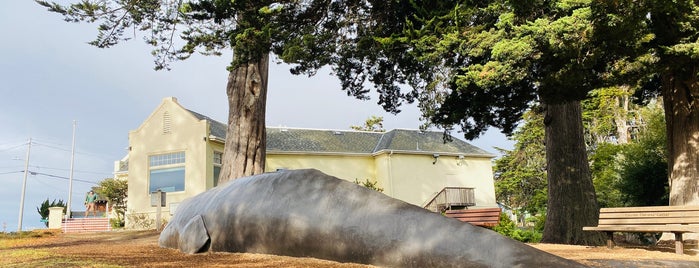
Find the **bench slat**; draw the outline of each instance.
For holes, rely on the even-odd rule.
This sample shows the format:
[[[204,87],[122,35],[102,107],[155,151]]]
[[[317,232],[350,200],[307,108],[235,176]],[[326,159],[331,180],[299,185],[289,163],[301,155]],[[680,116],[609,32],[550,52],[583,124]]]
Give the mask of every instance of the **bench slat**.
[[[492,227],[497,225],[500,218],[501,208],[479,208],[477,209],[451,210],[445,211],[445,216],[459,220],[463,222],[467,222],[473,225],[488,227]]]
[[[690,217],[699,217],[699,211],[654,211],[650,212],[600,212],[600,219],[615,218],[667,218]]]
[[[583,230],[588,231],[605,231],[628,232],[699,232],[699,226],[681,225],[644,225],[640,226],[628,225],[611,225],[605,226],[601,225],[596,227],[583,227]]]
[[[699,211],[699,206],[648,206],[644,207],[626,207],[604,208],[600,208],[600,213],[619,212],[649,212],[660,211],[664,212],[675,211]]]
[[[467,222],[473,225],[480,226],[489,227],[493,227],[498,225],[498,223],[490,222]]]
[[[654,224],[658,225],[661,224],[699,224],[699,217],[689,217],[685,218],[678,217],[674,218],[599,218],[599,225],[624,225],[629,224],[633,225]]]
[[[451,217],[456,216],[492,216],[496,215],[499,216],[500,214],[500,212],[481,212],[463,213],[453,213],[447,212],[446,215]]]
[[[475,221],[495,221],[495,222],[499,221],[499,217],[450,217],[453,218],[458,219],[462,221],[470,221],[468,222]]]
[[[501,212],[501,209],[499,208],[482,208],[480,209],[472,209],[454,210],[450,210],[446,211],[447,214],[462,213],[490,213],[497,212],[497,213]]]

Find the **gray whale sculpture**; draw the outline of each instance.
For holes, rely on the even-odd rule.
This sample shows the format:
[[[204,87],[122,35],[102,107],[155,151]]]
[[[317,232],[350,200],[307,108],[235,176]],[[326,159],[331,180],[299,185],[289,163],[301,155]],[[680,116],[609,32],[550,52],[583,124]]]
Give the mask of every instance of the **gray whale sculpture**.
[[[451,219],[360,186],[325,174],[316,170],[293,170],[258,175],[237,179],[209,190],[182,202],[176,212],[159,237],[160,247],[174,248],[186,253],[197,253],[206,251],[259,253],[303,257],[312,257],[343,262],[361,263],[390,267],[585,267],[580,264],[539,250],[486,229]]]

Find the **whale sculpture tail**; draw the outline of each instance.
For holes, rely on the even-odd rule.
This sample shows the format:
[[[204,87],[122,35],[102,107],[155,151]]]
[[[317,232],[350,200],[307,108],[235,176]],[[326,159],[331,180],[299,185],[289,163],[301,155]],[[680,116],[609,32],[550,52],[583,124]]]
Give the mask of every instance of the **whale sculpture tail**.
[[[161,233],[159,240],[159,245],[162,247],[178,248],[181,252],[190,254],[199,253],[207,251],[210,245],[210,238],[202,217],[201,215],[196,215],[187,222],[181,230],[177,230],[173,225],[168,224],[164,230]]]

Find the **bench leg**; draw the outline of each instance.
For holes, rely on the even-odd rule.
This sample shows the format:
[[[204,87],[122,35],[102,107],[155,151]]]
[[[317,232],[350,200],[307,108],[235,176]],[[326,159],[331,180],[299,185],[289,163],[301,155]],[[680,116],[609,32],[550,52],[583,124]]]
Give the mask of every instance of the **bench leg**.
[[[611,249],[613,248],[615,244],[613,238],[613,232],[608,231],[606,232],[605,232],[607,236],[607,246],[610,250]]]
[[[674,233],[675,237],[675,244],[676,254],[683,254],[684,251],[683,246],[683,237],[682,239],[683,234],[679,232],[676,232]]]

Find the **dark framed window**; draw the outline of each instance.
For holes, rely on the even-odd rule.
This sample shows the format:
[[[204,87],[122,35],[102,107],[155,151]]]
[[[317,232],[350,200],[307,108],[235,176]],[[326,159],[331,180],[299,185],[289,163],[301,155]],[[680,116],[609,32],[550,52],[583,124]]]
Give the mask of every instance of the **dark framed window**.
[[[222,164],[222,152],[214,152],[213,159],[213,185],[215,188],[218,184],[219,180],[219,176]]]
[[[149,156],[149,164],[150,168],[149,173],[149,192],[153,192],[159,190],[166,192],[170,192],[185,191],[185,152],[176,152],[174,153],[162,154]]]

